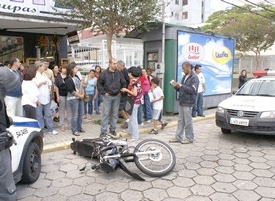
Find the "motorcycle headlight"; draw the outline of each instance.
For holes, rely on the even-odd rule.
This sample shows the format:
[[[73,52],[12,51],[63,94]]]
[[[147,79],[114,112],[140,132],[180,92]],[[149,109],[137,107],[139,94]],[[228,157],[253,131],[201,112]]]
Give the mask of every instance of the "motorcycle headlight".
[[[260,118],[275,118],[275,111],[266,111],[268,112],[263,112],[260,116]]]
[[[224,114],[225,109],[222,107],[218,106],[217,109],[217,111],[215,112],[219,113]]]

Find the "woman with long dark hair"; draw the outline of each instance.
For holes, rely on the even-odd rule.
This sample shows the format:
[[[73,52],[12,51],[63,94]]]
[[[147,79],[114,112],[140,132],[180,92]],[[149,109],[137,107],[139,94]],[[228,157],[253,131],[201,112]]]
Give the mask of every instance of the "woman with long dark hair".
[[[80,80],[76,74],[77,74],[78,68],[76,63],[74,62],[73,62],[68,65],[67,73],[67,77],[65,80],[66,88],[68,93],[67,96],[67,100],[70,106],[71,112],[71,126],[72,134],[76,136],[77,136],[81,135],[78,133],[82,132],[85,132],[82,127],[82,119],[84,112],[84,104],[83,100],[84,96],[84,92],[82,84]]]
[[[246,70],[242,70],[239,77],[239,87],[238,85],[239,89],[247,80],[247,74]]]
[[[94,106],[96,113],[96,114],[100,114],[99,108],[102,101],[102,96],[101,94],[97,92],[97,95],[94,101]],[[95,67],[95,76],[98,80],[98,78],[102,71],[101,67],[98,65]]]

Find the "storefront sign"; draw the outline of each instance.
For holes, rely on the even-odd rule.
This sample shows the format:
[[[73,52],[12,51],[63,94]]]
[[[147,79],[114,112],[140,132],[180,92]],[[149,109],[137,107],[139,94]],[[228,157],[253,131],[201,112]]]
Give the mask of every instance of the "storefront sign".
[[[54,9],[61,9],[63,12],[65,8],[60,7],[55,1],[51,0],[1,0],[0,3],[0,12],[29,15],[36,16],[40,16],[55,18],[62,18],[62,16]]]

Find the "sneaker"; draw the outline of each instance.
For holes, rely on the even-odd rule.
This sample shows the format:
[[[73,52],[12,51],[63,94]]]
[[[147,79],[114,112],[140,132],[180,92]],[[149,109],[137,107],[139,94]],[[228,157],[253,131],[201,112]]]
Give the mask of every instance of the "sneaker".
[[[118,138],[119,136],[115,131],[111,131],[110,130],[109,135],[114,138]]]
[[[181,141],[175,138],[172,139],[168,141],[171,143],[181,143]]]
[[[54,117],[53,120],[55,122],[59,122],[59,117]]]
[[[77,132],[83,133],[86,131],[83,129],[82,129]]]
[[[145,121],[148,123],[152,122],[151,118],[150,120]]]
[[[122,125],[121,126],[122,129],[127,129],[128,127],[128,123],[126,122]]]
[[[83,119],[87,119],[87,116],[85,115],[84,114]]]
[[[145,124],[142,123],[137,125],[142,126]]]
[[[79,132],[74,132],[73,135],[78,136],[80,136]]]
[[[101,132],[100,134],[100,138],[106,137],[107,135],[107,133],[105,132]]]
[[[100,115],[101,114],[98,110],[96,113],[96,114]]]
[[[155,130],[153,128],[149,134],[158,134],[158,130]]]
[[[161,129],[164,129],[168,124],[169,123],[165,122],[161,124]]]
[[[186,139],[183,139],[181,142],[180,140],[181,144],[190,144],[194,142],[192,141],[190,141]]]
[[[54,131],[49,132],[49,134],[56,135],[59,133],[55,130],[52,130]]]

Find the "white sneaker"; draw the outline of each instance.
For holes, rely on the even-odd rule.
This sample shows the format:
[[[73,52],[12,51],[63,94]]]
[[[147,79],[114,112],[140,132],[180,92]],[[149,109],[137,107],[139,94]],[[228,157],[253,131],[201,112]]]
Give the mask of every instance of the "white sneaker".
[[[56,135],[59,133],[55,130],[51,131],[53,132],[49,132],[49,134]]]
[[[153,121],[152,120],[148,120],[145,122],[149,123]]]

